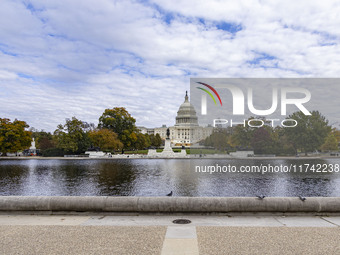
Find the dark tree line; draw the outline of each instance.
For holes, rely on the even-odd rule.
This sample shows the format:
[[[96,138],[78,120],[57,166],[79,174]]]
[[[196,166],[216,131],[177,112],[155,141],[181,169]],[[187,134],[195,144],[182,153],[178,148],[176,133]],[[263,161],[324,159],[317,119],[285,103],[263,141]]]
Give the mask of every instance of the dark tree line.
[[[283,126],[272,127],[263,117],[262,120],[268,124],[261,127],[252,127],[247,124],[245,126],[241,125],[232,128],[228,132],[222,131],[217,129],[212,135],[205,140],[204,144],[207,146],[211,146],[217,149],[230,151],[237,150],[254,150],[255,155],[256,154],[294,155],[299,152],[312,152],[316,150],[330,151],[334,150],[338,150],[338,144],[340,141],[340,131],[331,128],[328,124],[328,120],[318,111],[313,111],[310,116],[305,115],[301,112],[296,112],[286,118],[289,119],[294,119],[298,123],[296,127],[281,127]]]

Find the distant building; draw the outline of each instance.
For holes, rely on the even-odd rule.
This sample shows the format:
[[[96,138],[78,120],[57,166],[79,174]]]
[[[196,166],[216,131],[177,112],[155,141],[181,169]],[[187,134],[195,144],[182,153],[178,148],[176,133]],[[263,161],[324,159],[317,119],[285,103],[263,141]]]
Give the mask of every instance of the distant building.
[[[154,128],[145,128],[147,127],[139,126],[141,127],[136,127],[141,131],[139,132],[143,134],[147,134],[149,135],[154,134]]]
[[[212,126],[205,127],[199,126],[197,117],[196,112],[193,106],[189,101],[188,95],[186,93],[184,102],[180,106],[177,112],[176,121],[176,125],[169,127],[170,133],[170,137],[171,143],[175,146],[191,146],[203,140],[212,134],[214,129]],[[162,139],[166,138],[167,127],[168,126],[164,125],[158,128],[154,128],[138,127],[141,133],[146,134],[153,135],[159,134]]]

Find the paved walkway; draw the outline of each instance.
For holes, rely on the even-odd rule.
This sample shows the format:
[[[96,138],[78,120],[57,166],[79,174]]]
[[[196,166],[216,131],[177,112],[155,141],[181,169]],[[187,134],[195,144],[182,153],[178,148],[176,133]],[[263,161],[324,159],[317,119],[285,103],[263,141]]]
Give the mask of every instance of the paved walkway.
[[[0,215],[0,254],[139,254],[179,254],[284,254],[340,254],[340,217],[291,216],[287,217],[277,216],[195,216],[191,215],[173,216],[96,216],[31,215]],[[190,219],[193,223],[185,225],[175,225],[172,221],[180,218]]]

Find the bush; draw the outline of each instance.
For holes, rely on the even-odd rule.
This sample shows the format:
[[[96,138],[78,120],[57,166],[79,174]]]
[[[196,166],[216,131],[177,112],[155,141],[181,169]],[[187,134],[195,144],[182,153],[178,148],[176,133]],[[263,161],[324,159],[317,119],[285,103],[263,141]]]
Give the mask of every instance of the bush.
[[[65,154],[64,150],[59,148],[49,148],[51,149],[47,149],[43,151],[42,152],[42,156],[45,157],[63,157]]]

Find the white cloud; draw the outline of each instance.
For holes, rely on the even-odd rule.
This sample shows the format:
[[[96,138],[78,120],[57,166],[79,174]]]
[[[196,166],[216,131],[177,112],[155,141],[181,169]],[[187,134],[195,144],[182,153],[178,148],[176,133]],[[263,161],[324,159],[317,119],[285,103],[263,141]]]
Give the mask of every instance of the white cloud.
[[[124,105],[137,120],[137,124],[151,127],[174,123],[177,110],[189,85],[189,77],[337,77],[340,69],[339,43],[340,4],[335,1],[194,1],[116,1],[102,0],[94,2],[89,0],[67,1],[48,1],[38,0],[12,1],[6,0],[1,3],[0,14],[0,100],[1,117],[18,118],[37,128],[52,131],[67,118],[74,116],[89,122],[96,122],[105,108]]]

